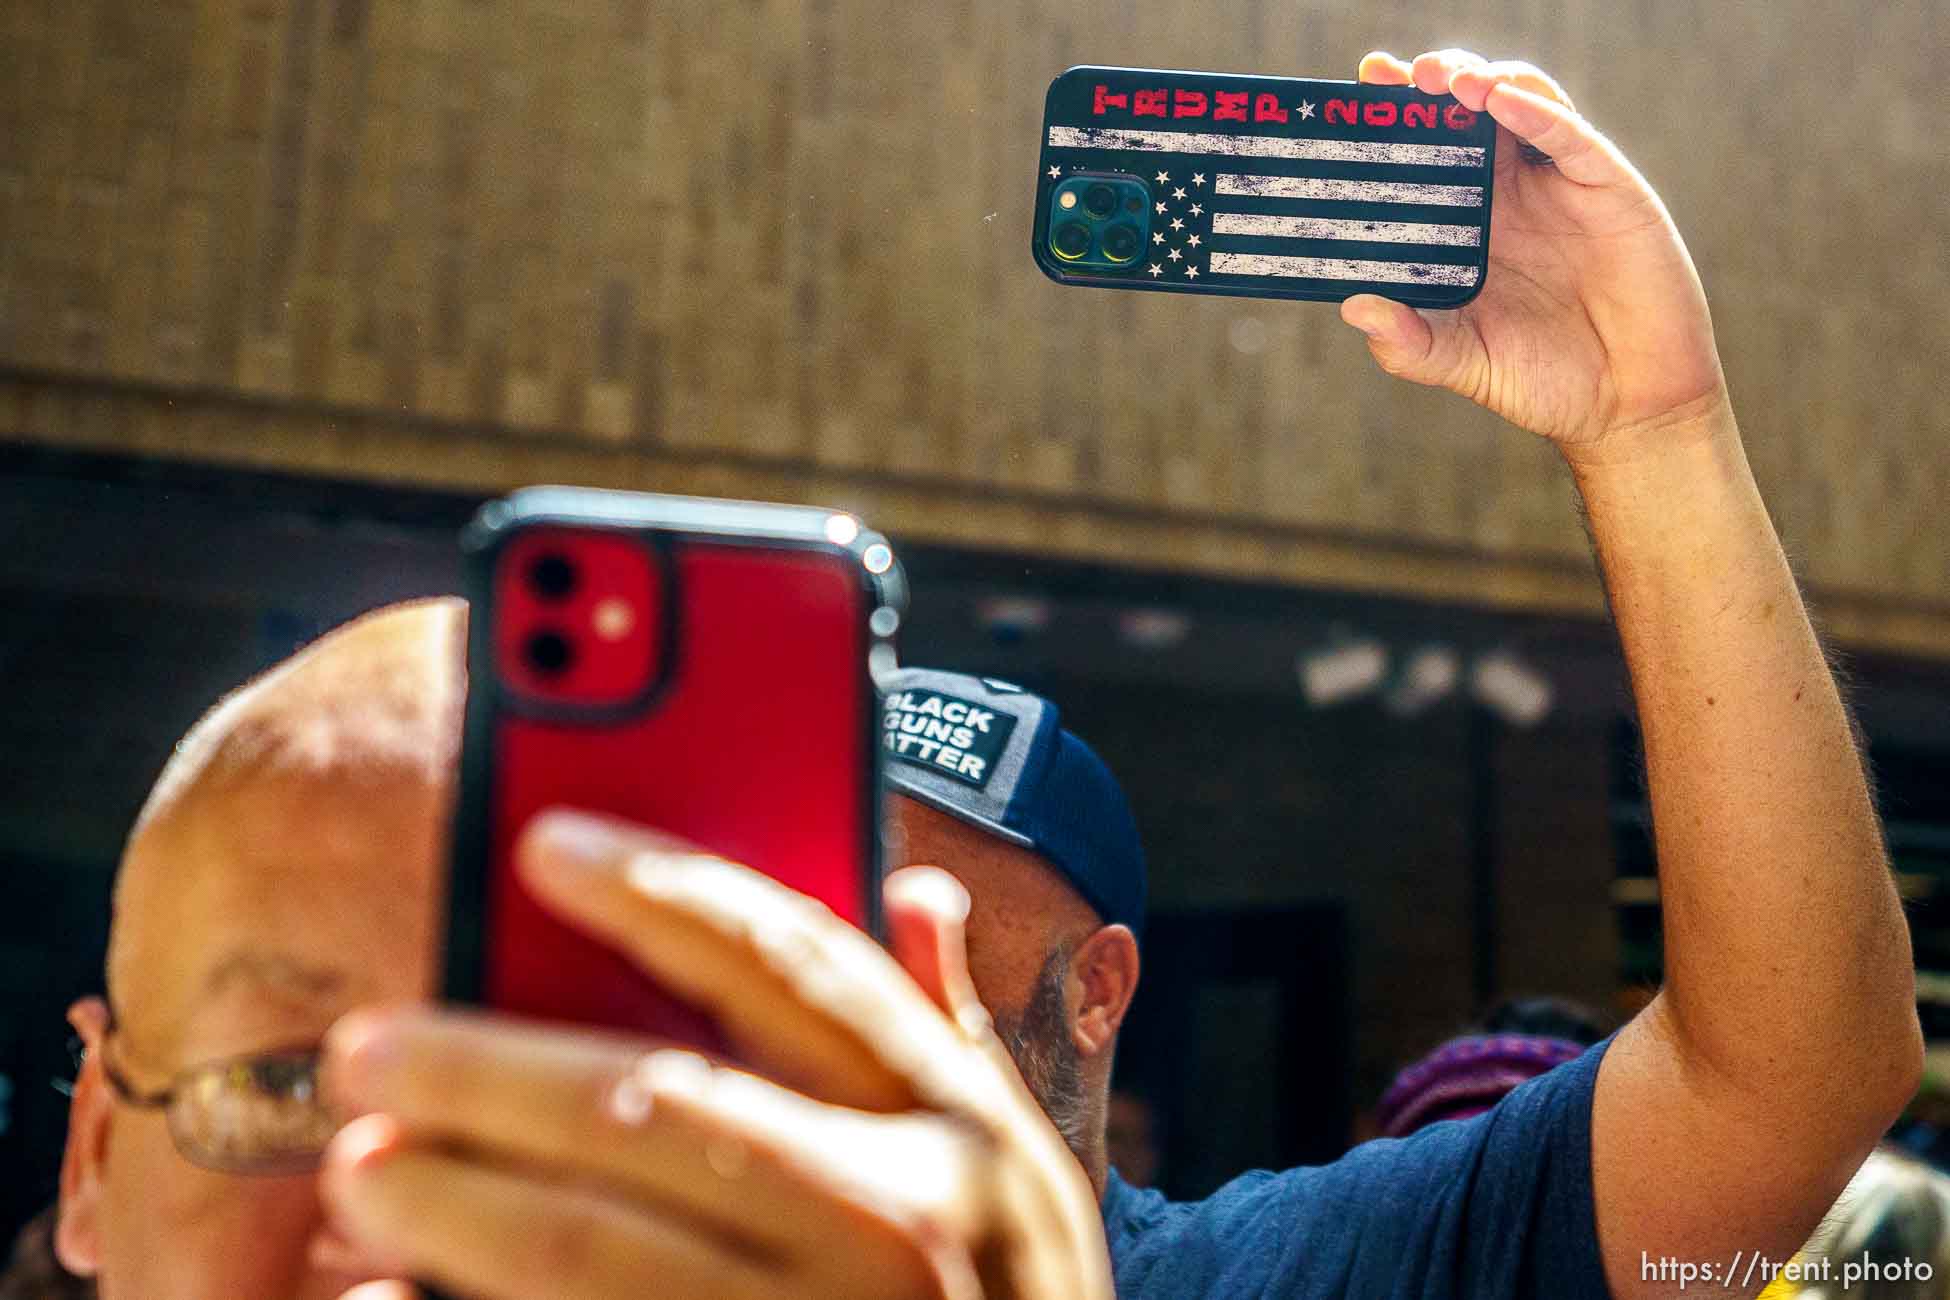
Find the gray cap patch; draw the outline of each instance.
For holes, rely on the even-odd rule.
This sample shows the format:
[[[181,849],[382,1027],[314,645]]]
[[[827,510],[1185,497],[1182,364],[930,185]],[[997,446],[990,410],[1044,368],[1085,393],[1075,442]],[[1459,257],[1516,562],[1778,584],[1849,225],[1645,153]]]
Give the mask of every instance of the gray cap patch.
[[[993,780],[1018,718],[946,692],[917,688],[895,692],[886,698],[883,742],[892,757],[982,790]]]
[[[882,739],[887,752],[886,779],[891,788],[1023,846],[1033,843],[1024,835],[1007,827],[1007,813],[1033,749],[1046,702],[1007,683],[991,683],[963,675],[924,669],[903,669],[900,687],[885,696]]]

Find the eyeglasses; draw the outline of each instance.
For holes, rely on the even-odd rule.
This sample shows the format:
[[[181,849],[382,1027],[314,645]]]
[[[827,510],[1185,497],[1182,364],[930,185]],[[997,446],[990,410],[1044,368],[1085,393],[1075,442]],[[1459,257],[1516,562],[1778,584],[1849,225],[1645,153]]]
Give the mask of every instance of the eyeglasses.
[[[304,1173],[316,1168],[324,1150],[340,1125],[322,1098],[318,1084],[319,1054],[314,1050],[280,1051],[227,1058],[186,1067],[161,1091],[144,1092],[134,1087],[109,1058],[104,1038],[103,1073],[117,1098],[132,1108],[162,1110],[175,1148],[189,1162],[217,1172],[252,1175]]]

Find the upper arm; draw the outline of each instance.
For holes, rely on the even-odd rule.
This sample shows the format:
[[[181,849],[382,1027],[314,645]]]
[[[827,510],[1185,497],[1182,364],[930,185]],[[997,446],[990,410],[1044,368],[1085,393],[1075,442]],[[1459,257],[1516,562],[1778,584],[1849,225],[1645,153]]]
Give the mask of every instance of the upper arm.
[[[1740,1272],[1729,1288],[1689,1287],[1688,1294],[1754,1295],[1766,1279],[1765,1261],[1778,1266],[1792,1258],[1873,1146],[1880,1133],[1867,1131],[1857,1106],[1810,1107],[1807,1087],[1771,1088],[1768,1080],[1729,1077],[1699,1053],[1688,1052],[1662,998],[1656,1001],[1618,1034],[1599,1070],[1592,1106],[1592,1182],[1599,1244],[1610,1289],[1617,1300],[1672,1293],[1673,1277],[1645,1277],[1645,1260],[1712,1264],[1724,1270],[1738,1259]],[[1847,1096],[1851,1080],[1833,1079],[1834,1096]]]

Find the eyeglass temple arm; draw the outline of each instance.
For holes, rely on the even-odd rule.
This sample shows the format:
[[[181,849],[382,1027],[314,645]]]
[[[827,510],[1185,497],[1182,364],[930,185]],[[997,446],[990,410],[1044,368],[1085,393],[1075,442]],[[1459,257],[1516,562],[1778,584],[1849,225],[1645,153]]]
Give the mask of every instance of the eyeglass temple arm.
[[[103,1032],[102,1046],[98,1054],[104,1075],[116,1097],[128,1106],[145,1109],[159,1109],[168,1106],[174,1098],[175,1088],[171,1086],[152,1092],[144,1092],[136,1088],[113,1062],[107,1049],[107,1042],[118,1026],[117,1018],[113,1002],[104,997],[107,1014]],[[77,1070],[81,1067],[86,1055],[86,1043],[80,1043],[75,1054]],[[64,1090],[72,1096],[72,1088]]]

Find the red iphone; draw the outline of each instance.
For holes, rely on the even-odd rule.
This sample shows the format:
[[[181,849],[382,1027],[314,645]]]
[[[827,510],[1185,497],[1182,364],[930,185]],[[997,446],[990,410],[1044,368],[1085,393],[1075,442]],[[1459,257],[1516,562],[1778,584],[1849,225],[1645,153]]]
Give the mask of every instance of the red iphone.
[[[879,932],[880,866],[878,699],[869,665],[890,650],[903,603],[901,577],[888,544],[848,515],[821,509],[565,488],[531,488],[486,506],[463,537],[470,595],[469,693],[451,872],[445,975],[447,997],[529,1016],[626,1029],[703,1046],[721,1046],[710,1025],[615,953],[553,919],[517,882],[510,855],[520,831],[537,811],[556,805],[609,814],[682,836],[810,894],[868,932]]]

